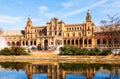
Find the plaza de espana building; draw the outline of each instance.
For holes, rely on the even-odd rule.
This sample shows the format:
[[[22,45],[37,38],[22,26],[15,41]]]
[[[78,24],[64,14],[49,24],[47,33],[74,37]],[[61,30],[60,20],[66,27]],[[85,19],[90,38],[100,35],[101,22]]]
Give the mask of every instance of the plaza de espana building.
[[[93,21],[92,22],[92,17],[89,10],[88,11],[86,17],[86,22],[82,24],[67,24],[63,21],[60,21],[56,18],[52,18],[49,23],[48,21],[46,24],[46,26],[33,26],[32,23],[32,19],[29,17],[25,27],[25,30],[3,30],[2,35],[5,39],[7,43],[8,46],[29,46],[33,45],[37,46],[39,45],[43,48],[47,47],[48,46],[56,46],[61,45],[65,46],[72,45],[79,48],[92,48],[96,47],[101,48],[119,48],[120,46],[120,31],[106,32],[101,31],[100,27],[96,26],[95,25]]]

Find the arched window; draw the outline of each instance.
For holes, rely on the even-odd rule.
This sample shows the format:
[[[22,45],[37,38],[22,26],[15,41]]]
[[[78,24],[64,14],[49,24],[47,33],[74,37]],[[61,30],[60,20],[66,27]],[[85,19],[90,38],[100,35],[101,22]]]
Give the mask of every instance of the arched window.
[[[66,45],[66,40],[64,40],[64,45]]]
[[[81,33],[79,33],[80,38],[81,37]]]
[[[103,44],[106,44],[106,39],[103,39]]]
[[[61,36],[61,32],[59,32],[59,36]]]
[[[108,39],[108,44],[112,44],[112,40],[110,39]]]
[[[67,35],[69,38],[69,33]]]
[[[68,45],[70,45],[70,40],[68,40]]]
[[[26,45],[28,45],[28,41],[26,41]]]
[[[10,46],[10,42],[7,42],[7,45]]]
[[[89,44],[92,44],[92,42],[90,38],[88,41]]]
[[[115,37],[114,42],[114,44],[118,44],[119,42]]]
[[[12,42],[12,46],[15,46],[15,42]]]
[[[100,44],[100,39],[97,39],[97,44]]]
[[[75,33],[73,33],[73,36],[75,36]]]
[[[78,45],[78,40],[76,40],[76,45]]]
[[[90,30],[90,26],[88,26],[88,30]]]
[[[18,42],[16,42],[16,45],[19,46],[21,44]]]
[[[36,45],[36,41],[34,41],[34,45]]]
[[[81,30],[82,30],[81,26],[80,29]]]
[[[68,27],[67,30],[68,32]]]
[[[74,45],[74,40],[72,40],[72,45]]]
[[[24,41],[23,40],[23,45],[25,45]]]
[[[76,26],[75,29],[76,31]]]
[[[87,39],[85,39],[84,42],[84,44],[87,44]]]

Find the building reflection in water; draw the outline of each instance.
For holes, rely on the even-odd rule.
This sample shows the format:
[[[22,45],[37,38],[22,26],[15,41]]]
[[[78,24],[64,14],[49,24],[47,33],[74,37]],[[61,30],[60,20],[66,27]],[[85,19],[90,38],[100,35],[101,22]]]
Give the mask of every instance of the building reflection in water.
[[[97,76],[96,75],[96,73],[101,72],[104,74],[108,74],[110,76],[108,76],[104,79],[119,79],[120,77],[120,65],[118,64],[103,64],[93,63],[89,64],[85,63],[61,63],[45,64],[47,63],[41,64],[32,63],[16,62],[0,62],[0,66],[1,66],[0,68],[4,68],[6,71],[6,69],[9,70],[16,69],[16,71],[19,71],[20,69],[25,70],[25,72],[27,75],[28,79],[32,79],[33,78],[33,74],[47,74],[47,78],[50,79],[66,79],[67,75],[70,74],[68,75],[78,74],[80,77],[81,75],[86,77],[86,79],[91,79]],[[94,78],[96,79],[98,78]]]
[[[71,63],[73,64],[69,63],[62,63],[60,64],[55,65],[39,64],[29,64],[25,67],[25,71],[28,76],[28,79],[32,79],[32,75],[35,74],[47,74],[48,79],[66,79],[66,75],[69,74],[78,74],[86,76],[86,79],[91,79],[95,76],[96,72],[99,72],[97,71],[101,72],[106,73],[111,75],[106,79],[112,79],[116,77],[117,78],[120,74],[120,66],[115,67],[117,66],[116,65],[102,64],[79,64]]]

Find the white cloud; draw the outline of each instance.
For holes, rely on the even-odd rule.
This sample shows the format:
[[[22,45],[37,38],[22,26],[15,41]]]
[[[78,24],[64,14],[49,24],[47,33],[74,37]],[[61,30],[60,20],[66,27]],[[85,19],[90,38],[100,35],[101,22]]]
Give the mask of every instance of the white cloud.
[[[68,8],[77,6],[81,6],[80,5],[82,1],[80,0],[75,1],[77,0],[71,0],[67,2],[62,2],[61,4],[64,8]]]
[[[86,7],[73,11],[66,14],[65,17],[68,17],[82,12],[86,11],[87,9],[91,9],[104,3],[110,0],[102,0],[98,2]]]
[[[120,2],[120,1],[111,1],[111,3],[110,1],[108,5],[108,3],[104,4],[101,5],[102,8],[104,8],[101,12],[101,13],[106,14],[111,14],[109,15],[113,14],[112,15],[116,14],[120,14],[120,9],[119,11],[120,5],[119,6]]]
[[[52,17],[59,17],[60,15],[60,17],[65,19],[66,18],[72,16],[76,14],[81,13],[89,9],[92,9],[93,8],[101,5],[110,0],[101,0],[98,2],[96,2],[92,4],[89,6],[84,7],[73,11],[74,10],[69,10],[68,12],[68,9],[65,9],[57,11],[58,12],[45,13],[45,17],[46,16],[51,18]],[[70,5],[69,4],[69,6],[70,6]]]
[[[13,17],[6,15],[0,15],[0,23],[14,23],[22,21],[23,17],[19,16],[17,17]]]
[[[48,10],[48,7],[46,6],[40,6],[39,9],[40,11],[44,11]]]
[[[108,8],[112,9],[110,8],[120,8],[120,1],[111,1],[111,3],[107,4],[100,5],[103,7]]]

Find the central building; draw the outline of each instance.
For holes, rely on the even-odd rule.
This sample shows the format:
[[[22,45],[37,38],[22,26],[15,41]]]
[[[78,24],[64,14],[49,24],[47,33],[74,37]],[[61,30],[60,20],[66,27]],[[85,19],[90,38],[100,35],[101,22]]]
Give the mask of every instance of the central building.
[[[72,45],[79,48],[93,48],[95,44],[94,43],[94,34],[95,26],[93,22],[92,23],[92,18],[90,14],[90,11],[88,10],[86,18],[86,23],[82,24],[67,24],[62,21],[60,21],[56,18],[52,18],[51,21],[46,23],[46,26],[34,26],[32,25],[32,21],[29,17],[25,28],[25,31],[22,37],[21,36],[20,45],[22,46],[26,45],[29,46],[34,45],[38,46],[39,45],[43,48],[47,48],[49,46],[67,45]]]

